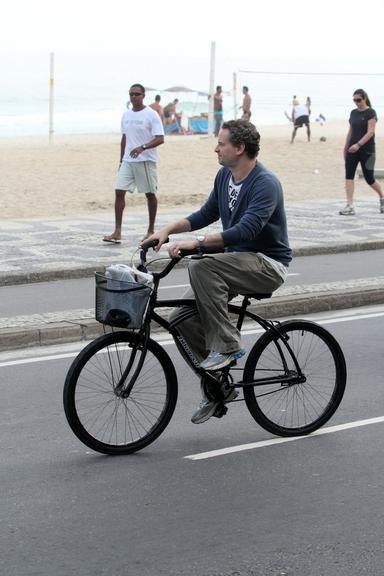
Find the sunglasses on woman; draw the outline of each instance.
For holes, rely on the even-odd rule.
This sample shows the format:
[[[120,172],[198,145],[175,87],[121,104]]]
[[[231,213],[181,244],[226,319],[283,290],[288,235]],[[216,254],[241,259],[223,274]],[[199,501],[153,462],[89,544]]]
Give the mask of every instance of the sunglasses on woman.
[[[353,101],[356,103],[358,103],[363,101],[363,98],[353,98]]]

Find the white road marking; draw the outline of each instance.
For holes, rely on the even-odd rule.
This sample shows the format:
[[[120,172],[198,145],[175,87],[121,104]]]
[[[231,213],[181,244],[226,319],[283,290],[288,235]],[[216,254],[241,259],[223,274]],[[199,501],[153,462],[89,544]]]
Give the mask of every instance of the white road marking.
[[[338,323],[351,321],[356,320],[368,319],[373,318],[384,316],[384,313],[381,312],[379,313],[364,314],[353,317],[340,317],[336,319],[325,319],[319,322],[321,324],[325,324]]]
[[[10,366],[29,364],[39,362],[44,362],[52,360],[58,360],[68,358],[73,358],[77,356],[78,352],[70,352],[68,353],[58,354],[52,355],[42,356],[30,358],[26,358],[22,359],[0,362],[0,368]]]
[[[159,292],[160,290],[171,289],[186,288],[190,287],[190,284],[182,284],[178,285],[174,285],[162,286],[159,287]]]
[[[43,356],[25,357],[25,350],[20,352],[24,357],[10,360],[0,361],[0,368],[5,367],[39,362],[43,362],[51,360],[59,360],[69,358],[74,358],[78,353],[82,349],[90,342],[81,342],[76,344],[75,350],[62,353],[41,355]],[[314,316],[303,316],[302,318],[312,319],[322,325],[331,324],[376,318],[384,316],[384,311],[374,312],[365,314],[360,312],[349,316],[343,316],[341,311],[335,311],[334,315],[331,313],[324,317]],[[155,335],[152,337],[163,346],[174,345],[174,341],[168,335]],[[259,334],[263,332],[263,329],[259,328],[248,329],[246,324],[241,334],[246,335]],[[295,320],[294,316],[286,319]],[[48,352],[49,347],[45,348]],[[5,357],[2,353],[1,356]]]
[[[309,435],[284,438],[278,438],[262,441],[230,447],[186,456],[183,458],[195,461],[218,457],[239,452],[261,448],[278,444],[306,439],[316,436],[323,435],[368,425],[384,422],[384,416],[361,420],[333,426],[320,429]]]

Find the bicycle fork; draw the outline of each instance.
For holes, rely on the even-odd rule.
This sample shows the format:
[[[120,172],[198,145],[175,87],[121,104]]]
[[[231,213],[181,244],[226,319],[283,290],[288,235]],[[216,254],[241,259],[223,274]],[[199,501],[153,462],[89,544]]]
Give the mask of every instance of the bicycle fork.
[[[141,342],[135,343],[132,347],[132,351],[128,362],[125,368],[122,367],[120,357],[117,349],[119,370],[121,375],[116,385],[114,385],[114,392],[116,396],[124,399],[128,398],[137,379],[140,373],[145,360],[147,349],[146,345],[148,338],[148,334],[147,334],[143,343]],[[137,365],[132,375],[130,376],[128,384],[126,386],[126,381],[135,363],[138,353],[141,356],[138,358]],[[111,357],[109,361],[112,368]],[[109,351],[107,355],[111,355]]]

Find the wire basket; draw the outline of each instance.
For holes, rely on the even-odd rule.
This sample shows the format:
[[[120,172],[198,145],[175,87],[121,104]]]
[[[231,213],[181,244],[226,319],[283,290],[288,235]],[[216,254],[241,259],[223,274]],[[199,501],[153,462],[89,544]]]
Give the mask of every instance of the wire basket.
[[[95,316],[97,321],[104,324],[117,327],[131,329],[138,329],[142,326],[152,290],[152,288],[136,282],[129,282],[110,278],[101,273],[95,273],[96,287],[96,297]]]

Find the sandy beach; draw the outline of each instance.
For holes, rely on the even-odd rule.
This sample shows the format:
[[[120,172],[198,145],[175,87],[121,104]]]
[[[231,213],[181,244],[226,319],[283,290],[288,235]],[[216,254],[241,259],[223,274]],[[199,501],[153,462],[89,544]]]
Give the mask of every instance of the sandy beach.
[[[0,219],[68,216],[109,211],[113,214],[114,189],[119,157],[120,135],[116,134],[54,136],[54,144],[48,145],[48,137],[0,138]],[[294,144],[290,145],[291,125],[260,127],[261,141],[260,161],[277,174],[283,185],[286,202],[323,200],[327,198],[340,198],[340,207],[344,202],[344,170],[342,152],[348,125],[347,121],[329,122],[322,126],[312,123],[312,141],[307,143],[305,129],[298,130]],[[219,167],[214,151],[215,139],[198,135],[167,137],[164,145],[159,148],[160,160],[158,165],[159,183],[159,210],[167,212],[184,205],[187,211],[199,206],[209,193],[213,179]],[[384,168],[384,128],[379,121],[376,134],[377,152],[376,168]],[[362,179],[356,178],[356,199],[375,198],[375,194]],[[145,199],[139,194],[127,195],[127,210],[145,209]]]

